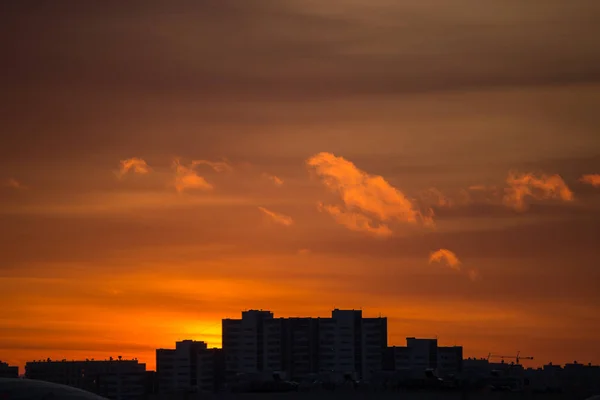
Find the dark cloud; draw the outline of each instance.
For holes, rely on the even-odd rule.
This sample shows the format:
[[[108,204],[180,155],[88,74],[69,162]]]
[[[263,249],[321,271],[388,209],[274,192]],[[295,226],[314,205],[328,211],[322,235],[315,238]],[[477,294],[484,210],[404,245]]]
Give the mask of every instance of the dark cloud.
[[[9,58],[2,68],[14,84],[84,87],[122,92],[175,93],[196,98],[219,95],[292,96],[346,95],[354,93],[395,93],[449,90],[502,86],[540,85],[598,81],[600,77],[599,62],[593,39],[599,28],[591,16],[598,8],[597,2],[589,0],[570,5],[555,1],[545,2],[543,7],[509,2],[483,4],[474,0],[463,0],[450,7],[439,0],[419,4],[374,2],[362,8],[333,3],[329,8],[306,1],[289,2],[259,1],[248,4],[232,1],[188,2],[134,2],[126,6],[65,1],[42,5],[12,5],[5,14],[2,35],[12,39],[5,45]],[[431,7],[437,7],[439,12],[431,15]]]

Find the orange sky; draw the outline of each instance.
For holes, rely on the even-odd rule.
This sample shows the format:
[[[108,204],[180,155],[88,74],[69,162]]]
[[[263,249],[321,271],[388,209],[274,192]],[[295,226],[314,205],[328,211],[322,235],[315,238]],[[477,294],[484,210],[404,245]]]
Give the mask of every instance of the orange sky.
[[[250,8],[241,2],[147,2],[143,5],[94,7],[69,0],[71,7],[17,5],[0,16],[0,33],[11,56],[0,67],[2,118],[0,145],[0,360],[22,366],[31,359],[137,357],[154,369],[154,348],[172,347],[177,339],[196,339],[220,346],[220,318],[239,317],[242,309],[267,308],[279,316],[328,316],[333,308],[362,308],[366,316],[388,316],[390,344],[403,345],[405,336],[437,336],[443,345],[463,344],[466,357],[520,353],[535,356],[535,362],[600,362],[600,349],[595,334],[600,328],[600,303],[597,241],[600,236],[600,134],[600,82],[595,41],[600,29],[589,17],[599,4],[585,0],[576,7],[557,0],[545,2],[544,9],[520,2],[460,1],[451,7],[443,1],[368,2],[258,1]]]

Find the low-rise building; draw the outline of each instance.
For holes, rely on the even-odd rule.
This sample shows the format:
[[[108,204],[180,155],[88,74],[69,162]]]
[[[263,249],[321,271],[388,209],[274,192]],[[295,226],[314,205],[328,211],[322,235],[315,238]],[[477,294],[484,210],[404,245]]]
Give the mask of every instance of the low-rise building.
[[[49,360],[27,362],[25,368],[25,378],[67,385],[89,391],[114,400],[128,400],[138,399],[146,393],[146,365],[135,360],[113,359],[107,360],[63,361],[55,361]]]
[[[7,363],[3,362],[0,361],[0,378],[18,378],[19,376],[19,370],[18,366],[11,366]]]
[[[462,371],[463,355],[463,350],[461,346],[442,347],[438,345],[437,339],[425,339],[408,337],[406,346],[393,346],[387,348],[384,358],[384,369],[390,371],[417,371],[432,370],[442,376],[456,374]]]

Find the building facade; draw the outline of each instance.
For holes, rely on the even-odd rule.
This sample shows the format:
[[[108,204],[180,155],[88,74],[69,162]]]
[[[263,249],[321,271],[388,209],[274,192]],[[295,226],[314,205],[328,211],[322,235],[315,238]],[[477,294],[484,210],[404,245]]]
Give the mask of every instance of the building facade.
[[[53,360],[27,362],[25,368],[25,378],[33,379],[61,384],[83,389],[114,400],[123,400],[138,399],[146,393],[147,384],[146,365],[135,360],[112,359],[107,360],[63,361],[51,361]]]
[[[336,310],[332,312],[331,318],[274,318],[272,312],[260,310],[243,311],[241,319],[225,319],[222,323],[222,340],[227,374],[229,379],[239,373],[252,374],[278,374],[285,378],[298,380],[319,373],[348,375],[356,379],[366,379],[373,373],[382,370],[383,355],[387,345],[387,318],[363,318],[360,310]]]
[[[197,390],[197,382],[198,374],[197,369],[198,353],[203,350],[207,349],[207,344],[201,341],[186,340],[177,342],[174,349],[156,349],[156,364],[158,387],[160,393],[192,392]]]
[[[156,349],[156,371],[159,393],[167,394],[196,392],[201,391],[213,391],[217,389],[223,379],[224,364],[223,353],[221,349],[208,349],[206,343],[201,341],[185,340],[176,342],[175,349]]]
[[[19,376],[19,370],[18,366],[11,366],[7,363],[3,362],[0,361],[0,378],[18,378]]]
[[[392,371],[417,371],[434,370],[437,374],[441,376],[459,373],[462,369],[463,350],[461,346],[444,347],[438,345],[437,339],[425,339],[410,337],[406,339],[407,346],[394,346],[387,349],[384,362],[384,369]]]

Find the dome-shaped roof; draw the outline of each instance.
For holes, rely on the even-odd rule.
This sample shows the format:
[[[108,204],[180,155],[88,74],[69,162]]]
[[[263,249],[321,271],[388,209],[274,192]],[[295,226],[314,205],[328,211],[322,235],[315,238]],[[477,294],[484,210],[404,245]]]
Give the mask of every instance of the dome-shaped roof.
[[[108,400],[98,395],[68,386],[36,380],[24,379],[20,379],[0,378],[0,399],[5,398],[17,400],[72,400]]]

